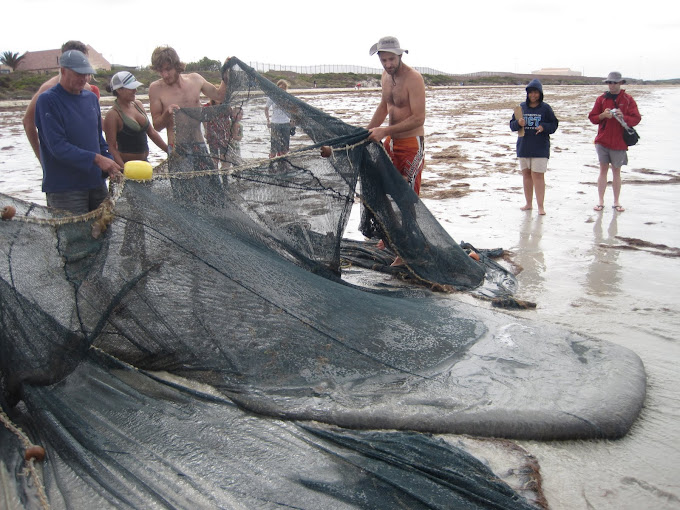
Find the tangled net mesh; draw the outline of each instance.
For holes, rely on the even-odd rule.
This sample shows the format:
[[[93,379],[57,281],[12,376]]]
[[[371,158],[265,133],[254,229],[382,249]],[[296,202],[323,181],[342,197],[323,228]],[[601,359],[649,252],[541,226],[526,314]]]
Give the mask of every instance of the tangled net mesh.
[[[447,313],[446,307],[417,297],[406,301],[410,316],[403,316],[404,301],[378,292],[364,292],[342,281],[343,237],[357,195],[373,216],[372,225],[406,263],[405,271],[416,281],[441,289],[478,289],[488,277],[488,267],[475,261],[446,233],[394,169],[381,146],[367,142],[367,131],[337,120],[280,89],[234,57],[228,63],[228,92],[224,104],[176,111],[174,151],[150,181],[112,184],[110,197],[97,212],[77,217],[1,195],[2,203],[17,209],[13,221],[1,222],[0,315],[0,404],[16,427],[1,429],[0,472],[17,474],[5,489],[27,507],[81,508],[97,504],[101,507],[345,508],[368,507],[449,508],[455,500],[460,508],[532,508],[474,458],[438,439],[410,432],[352,431],[338,427],[446,431],[441,413],[423,414],[430,393],[446,379],[445,369],[484,333],[478,322]],[[264,112],[269,99],[286,112],[296,127],[289,152],[271,158],[270,134]],[[19,451],[28,440],[13,433],[21,428],[48,451],[42,480],[28,480],[18,475],[24,462]],[[210,121],[229,133],[211,149],[204,135]],[[421,394],[424,402],[408,413],[398,409],[401,398]],[[232,130],[234,110],[242,113],[240,128]],[[321,146],[332,147],[330,158],[319,155]],[[496,289],[507,294],[511,277]]]

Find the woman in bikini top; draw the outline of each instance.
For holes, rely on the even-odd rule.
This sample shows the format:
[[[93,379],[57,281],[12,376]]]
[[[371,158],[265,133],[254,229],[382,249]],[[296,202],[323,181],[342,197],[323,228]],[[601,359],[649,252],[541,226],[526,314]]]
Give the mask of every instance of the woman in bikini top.
[[[118,164],[123,166],[125,162],[133,160],[147,161],[149,152],[147,135],[156,145],[167,153],[168,149],[167,145],[160,135],[152,126],[142,103],[135,98],[136,89],[141,83],[136,81],[135,77],[129,72],[121,71],[113,76],[107,89],[116,96],[113,107],[107,112],[104,121],[104,130],[110,152]]]

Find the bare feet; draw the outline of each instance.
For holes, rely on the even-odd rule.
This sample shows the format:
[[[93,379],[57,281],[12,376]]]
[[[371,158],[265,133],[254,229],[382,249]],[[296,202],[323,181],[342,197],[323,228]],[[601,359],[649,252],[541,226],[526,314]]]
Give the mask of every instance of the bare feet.
[[[520,208],[523,211],[531,210],[532,208],[532,206],[528,204]]]
[[[544,209],[543,208],[539,208],[538,210],[538,214],[541,215],[546,215],[546,213]]]

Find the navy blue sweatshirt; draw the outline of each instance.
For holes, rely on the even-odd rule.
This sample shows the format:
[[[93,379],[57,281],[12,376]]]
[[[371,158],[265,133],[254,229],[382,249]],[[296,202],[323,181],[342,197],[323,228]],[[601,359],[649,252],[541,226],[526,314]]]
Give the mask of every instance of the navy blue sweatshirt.
[[[43,193],[96,189],[105,184],[106,179],[99,167],[93,163],[97,153],[113,159],[108,151],[108,146],[102,135],[101,111],[96,95],[88,90],[76,95],[68,93],[61,85],[57,85],[40,95],[37,100],[35,121],[39,133],[41,160],[43,168]]]
[[[527,100],[520,104],[526,124],[524,125],[525,133],[523,137],[518,137],[516,147],[517,157],[532,158],[549,158],[550,154],[550,134],[554,133],[558,127],[558,121],[552,109],[547,103],[543,102],[543,91],[541,81],[534,79],[526,86],[527,94]],[[533,108],[528,106],[529,102],[528,91],[533,88],[538,90],[540,94],[538,106]],[[513,131],[518,131],[520,127],[513,113],[509,128]],[[543,132],[537,134],[536,129],[539,125],[543,126]]]

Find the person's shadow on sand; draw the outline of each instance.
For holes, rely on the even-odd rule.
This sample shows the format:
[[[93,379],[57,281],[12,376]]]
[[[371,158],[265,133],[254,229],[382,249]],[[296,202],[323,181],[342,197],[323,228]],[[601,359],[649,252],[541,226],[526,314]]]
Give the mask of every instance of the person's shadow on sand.
[[[608,227],[606,239],[603,233],[603,226],[604,214],[598,213],[593,228],[594,237],[593,244],[591,251],[592,257],[592,261],[589,266],[586,276],[586,282],[588,293],[600,296],[614,294],[620,292],[619,284],[620,280],[619,272],[620,266],[617,261],[618,257],[618,250],[611,247],[619,243],[616,239],[617,231],[617,214],[613,214]]]

